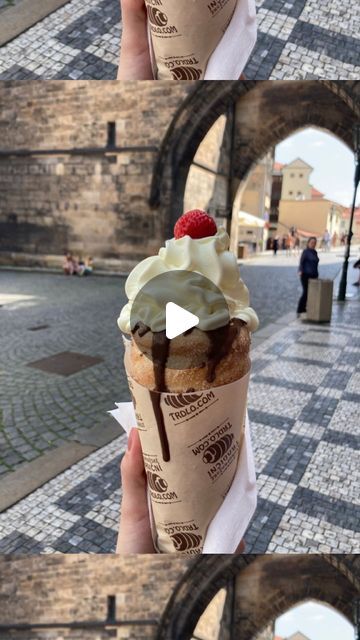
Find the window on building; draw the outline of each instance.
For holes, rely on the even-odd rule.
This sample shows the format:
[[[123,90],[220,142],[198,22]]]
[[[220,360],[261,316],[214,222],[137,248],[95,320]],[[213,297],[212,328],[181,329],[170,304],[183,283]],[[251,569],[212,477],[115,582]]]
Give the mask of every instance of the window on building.
[[[290,176],[290,178],[294,178],[294,173],[291,173]]]
[[[289,191],[289,195],[293,196],[291,195],[293,195],[293,191]]]
[[[112,148],[116,146],[116,122],[108,122],[107,127],[107,147],[108,147]]]
[[[297,196],[301,196],[302,194],[301,190],[300,192],[299,190],[297,193]]]
[[[303,174],[301,172],[299,175],[299,178],[303,178]]]

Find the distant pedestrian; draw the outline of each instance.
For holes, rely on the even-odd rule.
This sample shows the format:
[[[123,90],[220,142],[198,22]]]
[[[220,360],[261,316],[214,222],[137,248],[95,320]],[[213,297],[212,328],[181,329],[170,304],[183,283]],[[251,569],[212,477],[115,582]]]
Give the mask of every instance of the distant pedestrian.
[[[354,264],[353,266],[355,269],[359,269],[359,277],[357,281],[352,284],[355,286],[360,286],[360,259],[358,259]]]
[[[331,237],[329,231],[326,229],[323,235],[322,242],[323,250],[326,251],[330,251],[330,247]]]
[[[304,250],[301,256],[299,268],[299,274],[301,281],[303,292],[298,304],[297,312],[298,316],[302,313],[306,312],[309,279],[318,279],[318,267],[319,259],[318,254],[315,248],[317,243],[316,237],[310,237],[307,243],[307,247]]]
[[[300,251],[300,238],[298,234],[295,235],[294,244],[294,248],[296,255],[299,255]]]
[[[283,235],[281,242],[281,248],[284,254],[285,250],[286,252],[287,244],[287,236]]]
[[[279,237],[278,235],[273,238],[273,252],[274,256],[276,256],[279,248]]]
[[[334,249],[337,245],[338,241],[338,235],[336,231],[333,232],[335,233],[333,233],[331,242]]]
[[[294,240],[291,234],[289,233],[286,237],[286,254],[287,256],[291,256],[292,255],[292,251]]]

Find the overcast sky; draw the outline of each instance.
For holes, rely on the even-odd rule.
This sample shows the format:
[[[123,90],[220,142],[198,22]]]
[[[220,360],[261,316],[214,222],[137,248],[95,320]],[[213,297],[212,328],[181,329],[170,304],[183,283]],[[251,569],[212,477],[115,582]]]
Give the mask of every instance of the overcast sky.
[[[354,172],[355,168],[354,155],[350,149],[337,138],[316,128],[307,128],[289,137],[276,147],[275,160],[286,164],[299,157],[315,168],[310,178],[312,185],[325,194],[325,197],[346,206],[350,206],[353,198]],[[360,204],[360,192],[357,203]]]
[[[301,632],[311,640],[354,640],[354,627],[341,615],[329,607],[313,602],[306,602],[290,610],[279,618],[276,623],[275,633],[281,637],[286,638],[299,631]]]

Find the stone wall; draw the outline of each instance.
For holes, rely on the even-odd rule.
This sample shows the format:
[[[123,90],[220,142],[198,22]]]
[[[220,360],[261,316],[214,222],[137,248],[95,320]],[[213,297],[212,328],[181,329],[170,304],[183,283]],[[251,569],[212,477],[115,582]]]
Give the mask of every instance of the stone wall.
[[[191,562],[183,558],[152,556],[132,556],[122,557],[116,556],[55,555],[51,556],[14,557],[6,556],[0,557],[0,624],[12,623],[47,622],[100,621],[105,620],[107,611],[107,597],[114,594],[117,598],[117,616],[119,620],[133,619],[159,621],[174,588]],[[27,634],[14,634],[20,640],[29,640],[33,638],[84,640],[84,631],[73,632],[46,631],[34,633],[32,637]],[[120,630],[117,637],[138,640],[150,640],[155,637],[157,628],[153,626],[139,627],[127,626]],[[110,637],[108,633],[93,632],[86,630],[86,640],[100,640]],[[2,640],[7,640],[5,636],[1,635]]]
[[[225,202],[226,194],[226,178],[222,177],[217,180],[216,174],[219,168],[220,157],[224,139],[224,135],[226,124],[226,118],[223,114],[211,128],[201,143],[194,158],[194,162],[190,168],[186,186],[184,201],[184,210],[198,208],[206,210],[215,215],[218,205]]]
[[[264,629],[258,634],[257,633],[256,638],[253,639],[255,640],[274,640],[274,627],[273,623],[271,623]]]
[[[294,554],[290,555],[275,554],[271,555],[257,556],[256,561],[240,573],[237,579],[236,631],[241,640],[254,640],[254,629],[261,633],[259,640],[266,640],[269,624],[292,607],[308,600],[314,600],[331,605],[350,620],[352,616],[352,602],[359,592],[358,588],[337,568],[330,564],[327,556]],[[358,570],[357,557],[355,555],[353,561],[355,583]],[[342,563],[342,556],[332,556],[338,558]]]
[[[0,122],[1,151],[25,149],[58,151],[55,155],[9,156],[0,158],[0,248],[6,261],[10,253],[38,255],[60,255],[69,250],[82,257],[93,254],[96,258],[121,259],[124,266],[157,249],[163,236],[163,220],[158,212],[151,210],[148,204],[153,164],[161,143],[178,105],[192,89],[190,84],[175,83],[172,87],[159,83],[69,82],[38,82],[2,83],[0,90],[1,109]],[[77,155],[63,154],[60,150],[99,148],[107,146],[107,122],[116,122],[117,135],[116,144],[121,147],[132,147],[127,151],[107,154],[91,152]]]

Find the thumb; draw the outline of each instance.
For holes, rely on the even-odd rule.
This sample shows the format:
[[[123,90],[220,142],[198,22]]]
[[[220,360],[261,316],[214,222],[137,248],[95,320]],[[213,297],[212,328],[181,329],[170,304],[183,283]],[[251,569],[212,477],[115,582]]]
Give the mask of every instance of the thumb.
[[[136,31],[133,30],[138,30],[138,35],[143,35],[144,27],[146,24],[146,18],[147,14],[146,7],[143,0],[121,0],[121,5],[122,21],[125,27],[131,29],[135,37]]]
[[[148,513],[146,486],[146,479],[140,440],[137,428],[133,428],[130,433],[128,441],[128,448],[123,458],[121,465],[121,472],[123,492],[122,512],[123,514],[131,512],[131,516],[137,518],[141,518]]]
[[[155,553],[152,539],[148,507],[147,502],[146,479],[140,441],[137,429],[135,427],[130,433],[128,444],[128,449],[122,460],[121,467],[121,471],[123,490],[120,524],[117,546],[117,553],[123,554],[138,553]]]

